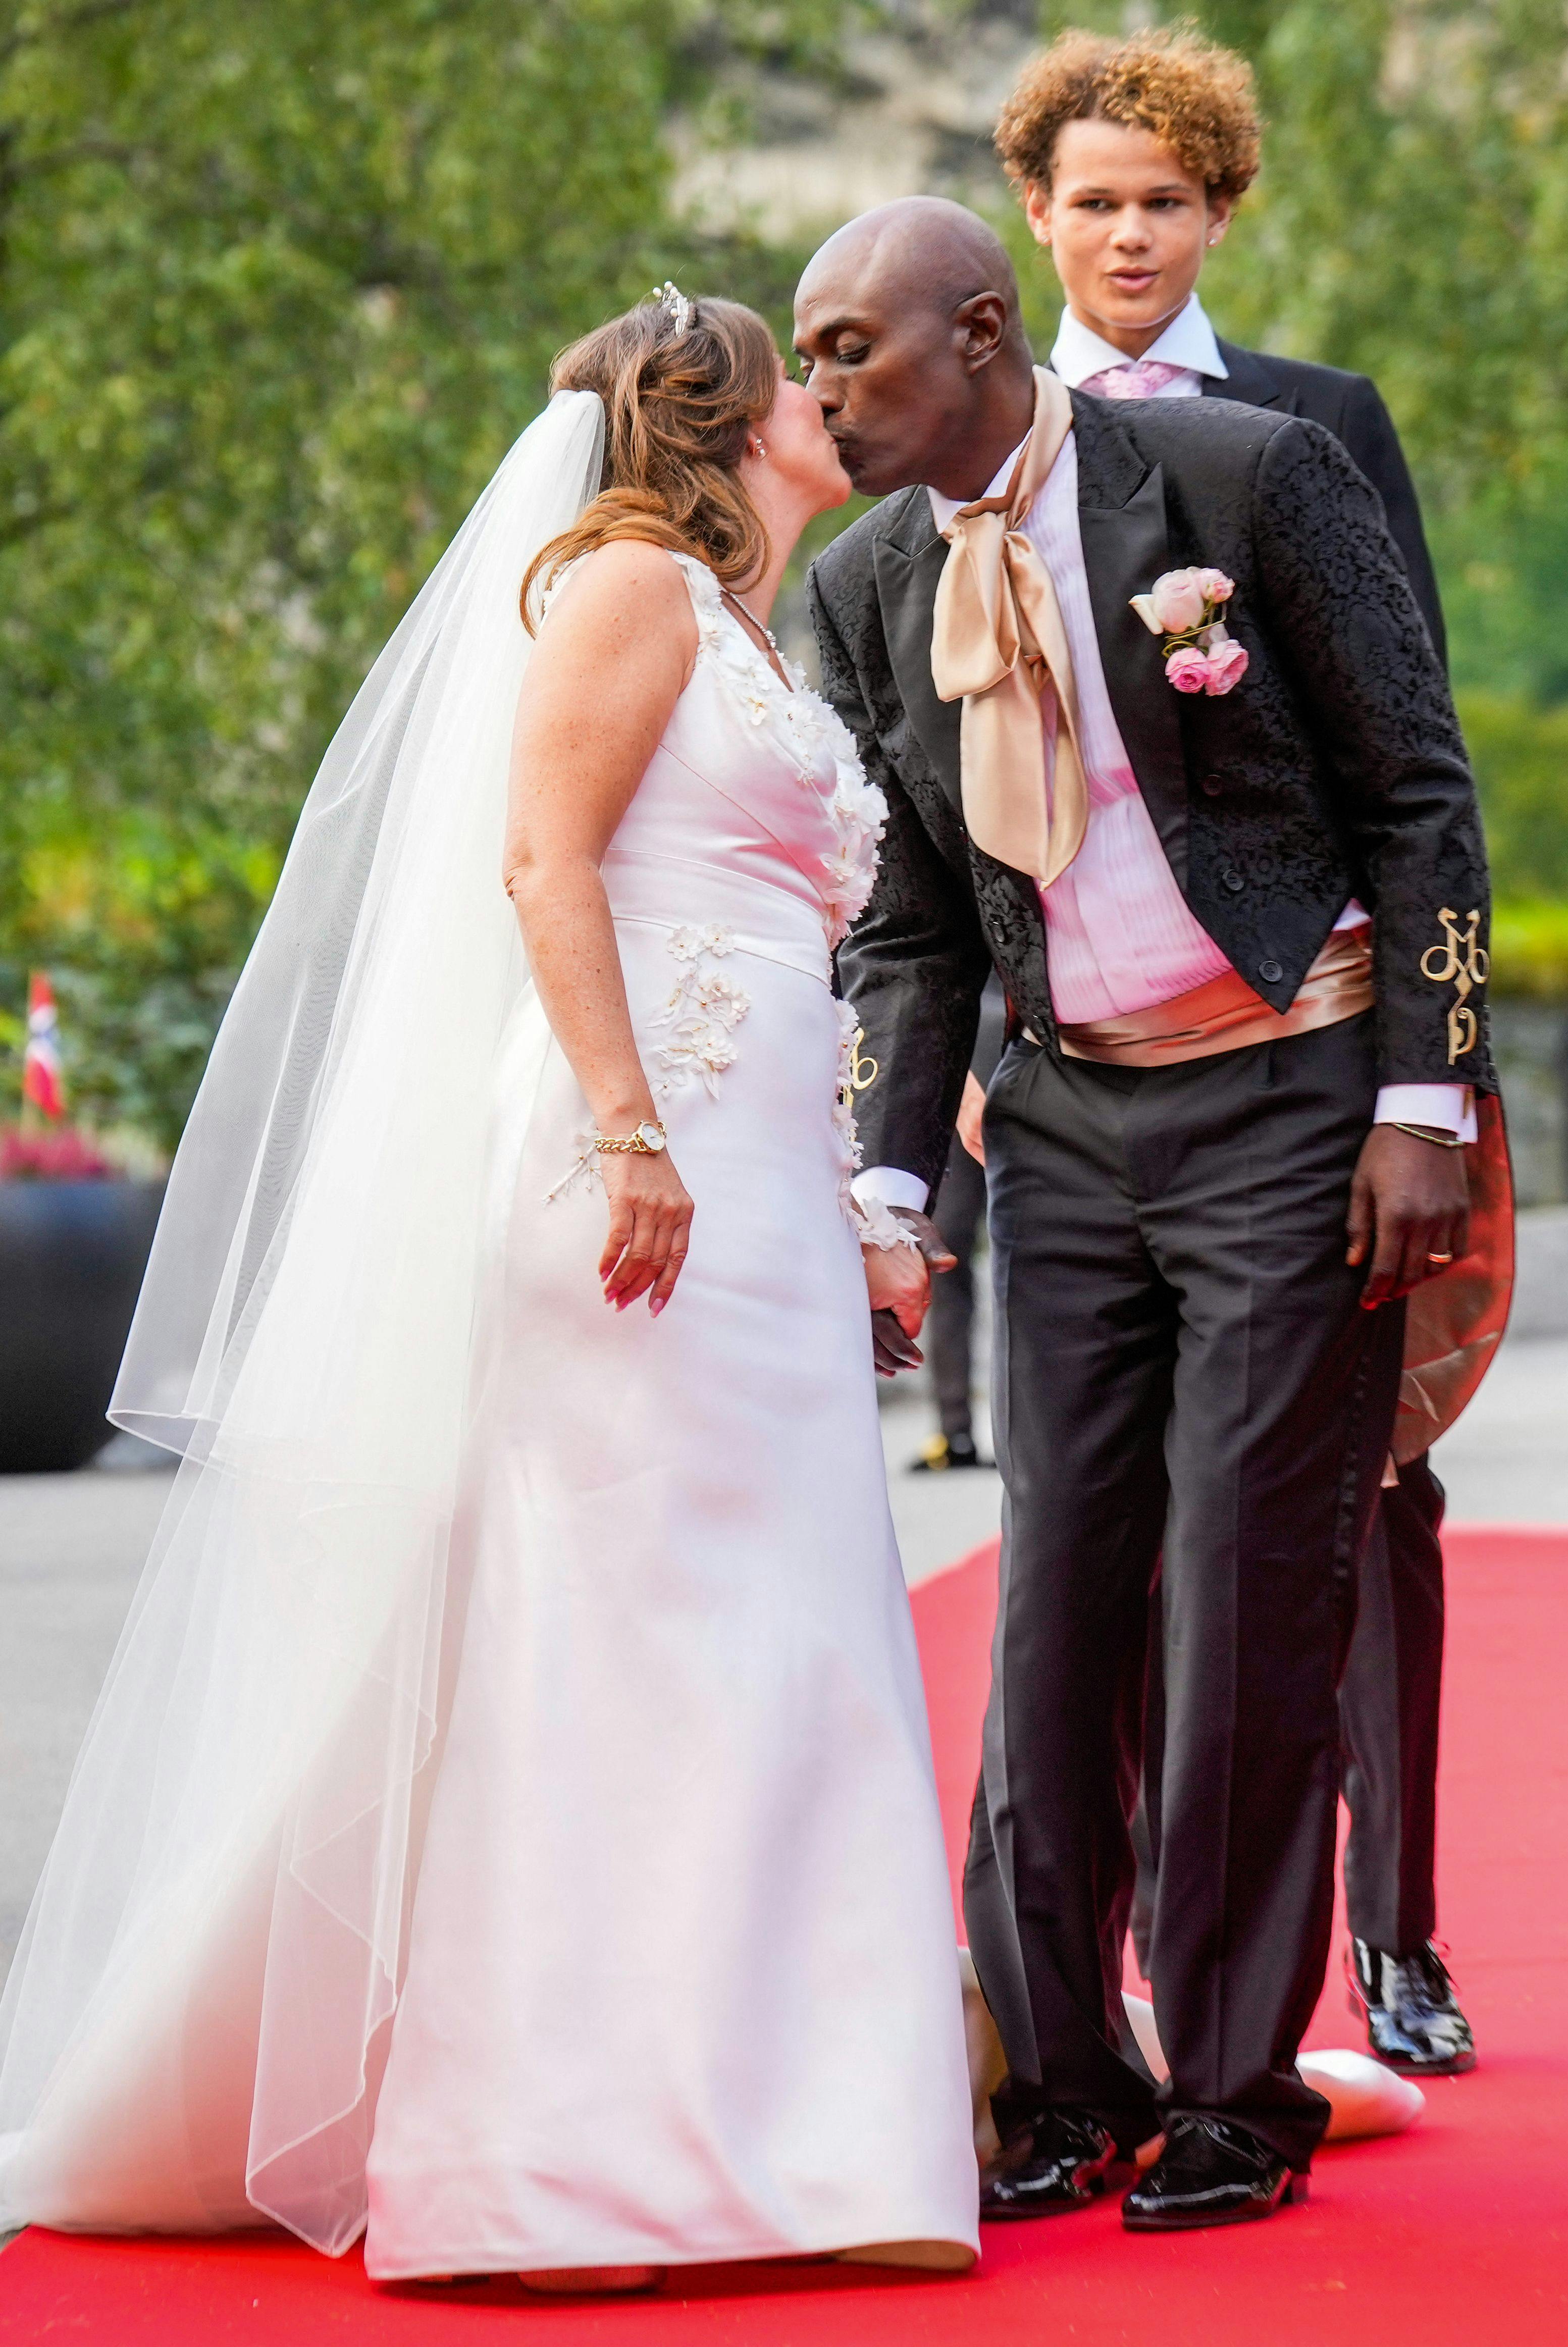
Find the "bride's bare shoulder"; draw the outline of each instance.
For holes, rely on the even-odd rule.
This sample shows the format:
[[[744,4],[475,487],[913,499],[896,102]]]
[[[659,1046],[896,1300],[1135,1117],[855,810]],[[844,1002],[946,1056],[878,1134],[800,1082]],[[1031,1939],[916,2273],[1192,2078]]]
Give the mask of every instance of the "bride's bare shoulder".
[[[598,673],[610,662],[623,669],[628,682],[643,678],[657,693],[674,695],[689,683],[698,656],[699,632],[691,596],[679,562],[669,551],[645,540],[623,539],[606,543],[576,561],[550,598],[538,643],[546,669],[572,678],[584,668]]]
[[[657,714],[661,727],[694,671],[699,648],[699,630],[682,568],[670,553],[646,541],[620,539],[602,546],[577,559],[548,598],[530,666],[530,703],[544,709],[563,697],[569,703],[589,693],[602,711],[607,694],[630,707]]]
[[[677,634],[695,648],[697,631],[690,592],[679,561],[668,549],[645,540],[628,538],[609,542],[576,560],[550,598],[545,625],[560,634],[563,623],[570,629],[611,627],[618,631],[629,620],[643,631]]]

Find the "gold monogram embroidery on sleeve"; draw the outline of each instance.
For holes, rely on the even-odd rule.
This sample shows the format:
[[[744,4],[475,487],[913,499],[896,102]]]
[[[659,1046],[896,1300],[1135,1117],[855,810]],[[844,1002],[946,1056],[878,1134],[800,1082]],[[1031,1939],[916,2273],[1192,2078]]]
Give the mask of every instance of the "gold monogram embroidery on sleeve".
[[[851,1093],[864,1092],[874,1083],[879,1072],[878,1063],[873,1059],[862,1057],[859,1047],[865,1040],[865,1030],[858,1028],[847,1052],[845,1079]]]
[[[1489,953],[1478,944],[1479,911],[1472,908],[1466,917],[1463,930],[1453,909],[1443,907],[1438,917],[1444,932],[1442,940],[1423,951],[1419,964],[1421,974],[1434,984],[1454,984],[1457,997],[1447,1015],[1450,1065],[1475,1047],[1479,1024],[1467,999],[1474,988],[1486,984],[1490,966]]]

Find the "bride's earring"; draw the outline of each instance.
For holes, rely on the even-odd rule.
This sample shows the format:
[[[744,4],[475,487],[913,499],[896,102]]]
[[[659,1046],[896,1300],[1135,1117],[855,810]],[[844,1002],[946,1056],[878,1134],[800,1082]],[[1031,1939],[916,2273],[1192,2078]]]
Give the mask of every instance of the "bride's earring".
[[[767,452],[764,445],[758,439],[753,439],[748,444],[749,453],[760,460],[765,459]]]

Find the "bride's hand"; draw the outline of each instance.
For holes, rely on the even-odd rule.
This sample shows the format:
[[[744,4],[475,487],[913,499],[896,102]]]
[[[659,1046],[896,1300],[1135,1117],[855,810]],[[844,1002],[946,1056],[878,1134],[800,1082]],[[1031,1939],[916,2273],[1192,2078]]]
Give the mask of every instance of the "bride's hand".
[[[609,1232],[599,1268],[606,1301],[620,1311],[650,1289],[650,1311],[657,1317],[672,1293],[687,1252],[694,1207],[666,1151],[653,1153],[600,1153],[600,1163],[610,1207]]]
[[[906,1336],[917,1338],[929,1304],[929,1272],[923,1255],[916,1247],[899,1245],[885,1248],[867,1245],[861,1249],[871,1312],[891,1311]]]

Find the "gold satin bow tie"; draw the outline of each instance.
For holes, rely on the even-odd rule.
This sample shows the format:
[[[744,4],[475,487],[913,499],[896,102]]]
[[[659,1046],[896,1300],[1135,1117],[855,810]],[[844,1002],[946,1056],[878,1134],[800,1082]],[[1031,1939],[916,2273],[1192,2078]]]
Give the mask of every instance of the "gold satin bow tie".
[[[1083,842],[1088,818],[1088,794],[1080,747],[1078,711],[1071,653],[1050,572],[1020,527],[1072,426],[1071,397],[1058,376],[1037,367],[1034,421],[1007,493],[962,507],[942,533],[949,547],[935,600],[931,656],[933,681],[941,700],[962,700],[960,757],[962,809],[970,837],[982,850],[1048,887],[1070,866]],[[1057,716],[1053,782],[1047,791],[1044,732],[1051,694]]]

